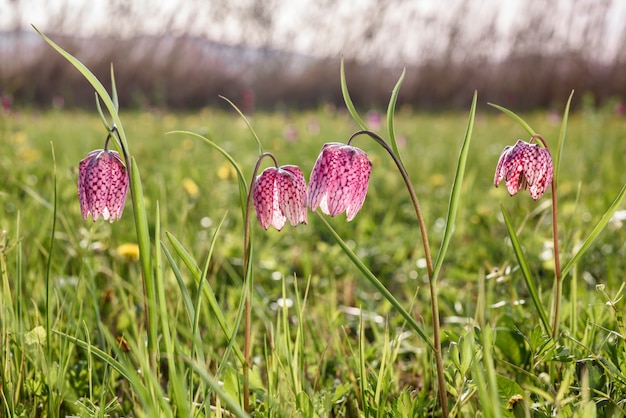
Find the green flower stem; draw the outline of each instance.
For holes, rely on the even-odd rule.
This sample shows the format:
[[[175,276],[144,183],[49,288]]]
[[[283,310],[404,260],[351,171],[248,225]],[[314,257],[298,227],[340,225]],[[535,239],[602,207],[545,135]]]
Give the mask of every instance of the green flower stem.
[[[442,411],[442,416],[448,417],[447,395],[441,348],[441,341],[439,319],[438,294],[431,253],[424,218],[419,203],[418,199],[409,177],[403,164],[394,151],[384,139],[375,133],[368,130],[361,130],[354,133],[348,140],[348,145],[357,136],[364,134],[369,136],[373,139],[386,150],[394,161],[402,176],[412,201],[420,229],[425,256],[426,260],[429,279],[429,286],[431,301],[434,352],[436,362],[438,389],[438,395]]]
[[[277,167],[278,165],[274,156],[270,153],[265,152],[261,154],[257,160],[251,179],[251,181],[247,196],[244,220],[244,250],[243,267],[246,286],[245,295],[245,300],[244,349],[244,362],[243,366],[244,386],[243,392],[244,400],[244,410],[248,413],[250,412],[249,403],[249,372],[251,345],[251,313],[252,309],[251,302],[251,295],[253,288],[253,284],[251,266],[250,262],[252,249],[250,242],[251,229],[250,226],[250,220],[252,193],[254,182],[261,163],[264,157],[268,157],[272,159]]]
[[[552,337],[554,340],[558,336],[558,332],[560,316],[560,302],[562,290],[562,277],[559,252],[558,231],[558,222],[557,205],[556,182],[557,173],[556,170],[553,174],[553,178],[551,183],[552,205],[552,218],[553,240],[554,261],[555,267],[555,281],[554,304],[554,314],[552,330]],[[535,139],[539,140],[547,150],[550,150],[544,138],[538,134],[531,136],[530,143]]]

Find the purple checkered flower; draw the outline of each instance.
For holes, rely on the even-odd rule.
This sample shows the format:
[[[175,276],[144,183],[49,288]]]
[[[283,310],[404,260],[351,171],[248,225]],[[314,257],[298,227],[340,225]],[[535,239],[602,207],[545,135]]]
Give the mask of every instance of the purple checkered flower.
[[[104,149],[91,151],[86,158],[79,163],[78,192],[82,215],[85,221],[90,213],[95,222],[101,214],[103,219],[112,222],[121,218],[124,207],[128,186],[129,179],[127,171],[118,153]]]
[[[496,187],[504,179],[508,191],[511,196],[515,195],[518,191],[528,188],[532,198],[536,200],[540,198],[551,184],[553,177],[553,165],[551,156],[549,150],[538,145],[518,140],[514,146],[509,146],[505,147],[501,155],[495,172],[494,183]]]
[[[362,207],[367,193],[369,177],[371,172],[372,164],[365,152],[355,147],[340,143],[327,143],[323,147],[312,171],[309,184],[308,195],[308,203],[312,211],[319,206],[323,213],[332,216],[346,211],[347,221],[351,221]]]
[[[261,227],[267,230],[270,225],[280,231],[288,220],[293,227],[301,223],[307,224],[306,193],[306,183],[300,167],[289,165],[278,167],[270,167],[264,170],[254,181],[252,191],[255,210]]]

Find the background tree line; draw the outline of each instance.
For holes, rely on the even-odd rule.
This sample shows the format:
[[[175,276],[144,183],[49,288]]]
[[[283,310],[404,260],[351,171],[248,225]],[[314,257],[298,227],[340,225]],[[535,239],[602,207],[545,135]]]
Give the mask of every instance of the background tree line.
[[[310,108],[329,103],[340,105],[339,62],[343,55],[353,100],[364,107],[383,107],[388,100],[391,88],[404,67],[408,73],[398,102],[422,109],[466,108],[474,89],[486,100],[520,108],[547,108],[563,102],[573,88],[579,101],[588,92],[600,103],[612,99],[619,103],[626,95],[626,8],[617,0],[529,0],[519,4],[512,2],[452,0],[439,7],[423,1],[348,1],[312,0],[303,3],[274,0],[211,1],[186,0],[174,5],[170,2],[155,3],[150,0],[95,2],[60,1],[44,3],[38,12],[46,16],[39,27],[86,64],[101,79],[106,81],[113,62],[122,106],[192,108],[222,104],[217,95],[225,95],[247,109]],[[80,76],[36,36],[29,24],[38,22],[32,11],[32,5],[23,0],[4,0],[0,7],[4,32],[0,33],[0,93],[17,104],[84,106],[93,105],[93,92]]]

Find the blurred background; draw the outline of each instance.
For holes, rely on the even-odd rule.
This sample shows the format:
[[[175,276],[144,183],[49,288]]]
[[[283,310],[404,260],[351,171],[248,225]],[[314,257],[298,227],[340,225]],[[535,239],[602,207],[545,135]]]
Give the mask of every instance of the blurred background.
[[[576,89],[575,101],[591,99],[597,104],[614,103],[616,111],[625,111],[621,101],[626,97],[626,2],[619,0],[210,0],[157,1],[153,0],[0,0],[0,91],[4,106],[25,104],[43,107],[93,107],[93,91],[76,70],[41,40],[30,25],[34,25],[87,65],[101,80],[106,81],[113,62],[122,107],[190,109],[226,105],[217,95],[225,95],[248,112],[256,109],[313,108],[327,104],[342,104],[338,73],[342,55],[345,60],[348,83],[354,101],[364,108],[384,108],[403,67],[408,70],[398,103],[428,110],[467,108],[475,89],[484,100],[519,109],[562,107],[572,89]]]

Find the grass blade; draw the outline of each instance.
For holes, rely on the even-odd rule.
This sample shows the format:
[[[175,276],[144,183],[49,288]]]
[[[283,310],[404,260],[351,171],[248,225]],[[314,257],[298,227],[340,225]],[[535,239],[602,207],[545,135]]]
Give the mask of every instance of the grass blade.
[[[194,306],[190,295],[185,285],[184,280],[182,274],[171,253],[166,246],[164,242],[161,242],[161,247],[167,259],[168,259],[169,265],[177,281],[181,294],[183,302],[188,318],[190,324],[193,323],[193,319],[196,314]]]
[[[351,99],[348,89],[345,74],[344,59],[343,61],[343,57],[341,61],[340,72],[341,88],[344,101],[349,112],[361,129],[367,130],[367,126],[360,117]]]
[[[224,156],[235,170],[237,174],[240,194],[242,213],[243,218],[245,218],[245,213],[246,201],[248,193],[248,188],[243,174],[239,166],[233,157],[216,143],[208,138],[196,133],[188,131],[171,131],[166,134],[185,134],[200,139],[215,149]]]
[[[434,347],[433,343],[415,320],[402,306],[398,301],[380,281],[363,263],[350,248],[323,216],[316,212],[333,237],[353,263],[363,274],[365,277],[382,295],[407,322],[410,326],[422,339],[426,343],[430,349],[434,351]]]
[[[395,108],[400,88],[403,82],[406,72],[404,68],[392,92],[387,111],[387,124],[389,137],[392,148],[397,157],[401,160],[399,151],[397,145],[395,136],[394,121]]]
[[[594,228],[573,257],[562,269],[562,276],[564,277],[572,268],[584,254],[604,229],[617,209],[619,208],[626,195],[626,186],[625,184],[611,205],[603,215],[599,222]]]
[[[162,257],[160,251],[156,251],[154,259],[155,261],[155,282],[156,294],[158,302],[158,310],[163,339],[169,374],[169,387],[173,394],[173,403],[176,407],[179,416],[191,416],[190,411],[189,404],[186,400],[184,380],[180,377],[175,359],[174,345],[171,334],[170,320],[170,316],[167,309],[167,304],[164,286]],[[155,229],[155,247],[158,248],[160,239],[160,215],[159,206],[157,202],[156,212]]]
[[[135,219],[135,224],[141,263],[146,295],[146,306],[148,318],[148,339],[149,351],[155,355],[157,348],[157,314],[156,309],[157,305],[152,268],[151,251],[151,244],[147,217],[144,200],[144,195],[138,166],[133,156],[130,169],[131,173],[131,179],[130,183],[133,199],[133,207]]]
[[[124,147],[128,150],[125,133],[120,119],[117,110],[116,104],[100,81],[97,78],[88,68],[77,59],[70,54],[41,32],[33,25],[34,30],[51,46],[60,54],[70,62],[92,86],[103,101],[107,109],[113,120],[114,125],[117,127]],[[114,92],[114,96],[116,96],[116,92]]]
[[[558,176],[561,158],[562,154],[563,146],[567,131],[567,126],[569,117],[569,113],[571,102],[574,93],[573,89],[566,104],[563,116],[559,136],[556,153],[553,158],[554,158],[554,180],[558,185]]]
[[[545,330],[548,335],[552,334],[547,315],[539,298],[537,290],[520,243],[514,228],[507,213],[505,208],[501,204],[501,208],[507,230],[518,262],[536,310],[540,318]]]
[[[219,382],[206,371],[205,365],[199,364],[187,358],[183,358],[196,373],[201,380],[213,391],[226,406],[232,415],[236,417],[245,418],[249,416],[233,398],[224,390]]]
[[[515,113],[510,110],[503,107],[499,105],[491,103],[487,103],[491,106],[501,111],[509,116],[516,121],[529,133],[531,137],[535,135],[536,134],[534,130],[519,116]]]
[[[187,266],[198,285],[202,287],[204,294],[208,301],[211,308],[215,315],[219,325],[229,342],[232,343],[234,334],[227,322],[223,312],[218,303],[212,288],[200,275],[201,271],[193,259],[179,241],[171,234],[166,231],[166,235],[175,252]],[[244,361],[243,353],[240,351],[239,346],[234,344],[233,348],[239,360],[243,363]]]
[[[477,92],[475,92],[473,98],[467,127],[464,139],[459,156],[457,168],[453,183],[448,210],[444,233],[439,252],[435,261],[433,272],[433,280],[437,280],[441,268],[454,231],[454,227],[461,197],[461,192],[468,154],[473,130],[477,100]]]
[[[261,142],[258,136],[249,121],[245,116],[243,113],[232,101],[225,97],[220,95],[219,97],[221,98],[230,104],[245,122],[248,128],[252,134],[257,144],[258,148],[258,153],[259,155],[263,154],[263,147]]]

